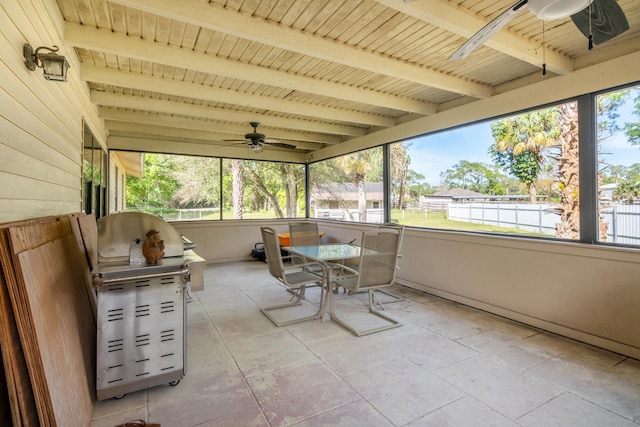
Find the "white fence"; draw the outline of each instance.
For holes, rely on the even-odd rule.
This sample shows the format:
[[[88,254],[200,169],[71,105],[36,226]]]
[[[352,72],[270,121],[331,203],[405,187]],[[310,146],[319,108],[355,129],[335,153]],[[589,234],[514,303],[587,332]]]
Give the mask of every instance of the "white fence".
[[[327,209],[317,208],[315,211],[315,217],[319,219],[331,219],[345,221],[353,221],[357,222],[361,221],[358,209]],[[366,214],[366,220],[361,222],[380,223],[384,222],[384,213],[383,209],[367,209]]]
[[[219,208],[192,208],[188,209],[174,209],[166,211],[159,211],[157,215],[161,216],[165,220],[183,221],[194,220],[201,220],[204,218],[210,217],[212,215],[217,215],[219,218]]]
[[[449,219],[454,220],[517,229],[550,235],[555,235],[555,226],[560,220],[560,215],[552,211],[554,205],[544,204],[481,203],[468,203],[464,204],[450,203],[447,210]],[[607,242],[627,244],[640,244],[640,205],[616,205],[606,208],[603,212],[604,221],[608,224],[607,237]],[[219,208],[203,208],[199,209],[182,209],[158,213],[168,220],[192,220],[215,214],[219,216]],[[360,221],[358,209],[315,209],[315,217],[345,221]],[[384,209],[367,209],[366,218],[363,222],[376,223],[384,222]]]
[[[603,211],[604,220],[609,224],[607,232],[607,241],[617,243],[636,244],[640,244],[640,205],[615,205]]]
[[[560,218],[559,214],[547,212],[553,206],[546,204],[517,204],[507,203],[503,204],[483,203],[457,204],[451,203],[448,208],[448,218],[452,220],[469,222],[523,230],[553,235],[555,232],[555,224],[559,222]]]
[[[453,220],[512,228],[551,235],[555,235],[555,226],[560,220],[560,215],[553,211],[553,205],[543,204],[513,204],[471,203],[469,204],[450,204],[448,208],[448,218]],[[607,236],[607,242],[615,243],[640,244],[640,205],[616,205],[605,209],[602,213],[604,220],[608,225]]]
[[[174,209],[166,211],[160,211],[156,214],[167,220],[200,220],[208,216],[214,215],[219,215],[219,208],[195,208],[193,209]],[[360,222],[359,209],[315,209],[315,218],[323,218],[344,221],[351,221]],[[366,220],[361,222],[380,223],[384,222],[384,213],[383,209],[367,209],[366,214]]]

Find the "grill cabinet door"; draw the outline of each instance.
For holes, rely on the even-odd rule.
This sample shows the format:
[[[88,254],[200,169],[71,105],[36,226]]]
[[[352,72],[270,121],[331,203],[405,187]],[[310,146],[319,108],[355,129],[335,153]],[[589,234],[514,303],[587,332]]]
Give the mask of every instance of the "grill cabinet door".
[[[99,398],[112,397],[100,390],[114,389],[120,394],[156,385],[152,378],[178,372],[177,379],[181,378],[184,371],[185,326],[184,321],[184,295],[182,274],[169,275],[131,282],[115,283],[99,287],[97,300],[98,310],[97,351],[97,389]]]

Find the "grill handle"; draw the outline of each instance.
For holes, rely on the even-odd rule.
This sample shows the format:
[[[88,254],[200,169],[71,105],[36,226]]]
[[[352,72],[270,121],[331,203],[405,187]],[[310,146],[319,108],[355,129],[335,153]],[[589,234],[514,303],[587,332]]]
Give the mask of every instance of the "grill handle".
[[[168,272],[154,273],[145,273],[137,275],[124,276],[105,279],[99,274],[94,275],[92,282],[94,286],[98,286],[107,285],[113,283],[126,283],[134,281],[150,279],[151,278],[156,278],[173,276],[177,274],[181,274],[186,275],[189,273],[189,268],[185,266],[180,270],[173,270]]]

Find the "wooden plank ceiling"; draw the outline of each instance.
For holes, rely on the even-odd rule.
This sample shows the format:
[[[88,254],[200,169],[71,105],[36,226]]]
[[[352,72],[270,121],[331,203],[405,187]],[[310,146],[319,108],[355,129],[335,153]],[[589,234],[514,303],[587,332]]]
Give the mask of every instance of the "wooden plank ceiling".
[[[608,60],[640,49],[640,1],[619,0],[631,27],[627,32],[589,52],[586,40],[569,18],[545,22],[544,45],[542,21],[526,10],[466,59],[451,61],[447,58],[472,34],[512,4],[514,0],[209,0],[56,0],[65,21],[64,44],[75,48],[81,61],[79,76],[89,84],[91,96],[107,126],[109,146],[119,148],[152,146],[152,142],[166,142],[167,150],[188,152],[180,147],[203,145],[222,156],[251,157],[250,150],[241,141],[251,129],[249,122],[261,122],[259,130],[272,140],[297,146],[294,150],[266,145],[265,152],[286,159],[304,159],[310,152],[460,105],[541,80],[541,63],[546,62],[550,77],[574,73],[584,64]]]

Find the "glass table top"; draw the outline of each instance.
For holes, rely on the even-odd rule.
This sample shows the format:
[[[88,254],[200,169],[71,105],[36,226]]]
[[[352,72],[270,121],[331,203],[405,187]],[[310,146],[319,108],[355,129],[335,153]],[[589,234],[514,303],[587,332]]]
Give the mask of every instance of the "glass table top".
[[[361,249],[360,246],[346,243],[341,243],[337,244],[325,244],[306,246],[298,246],[284,247],[283,249],[287,250],[292,253],[303,256],[309,260],[320,261],[325,261],[340,260],[354,258],[359,258]]]

